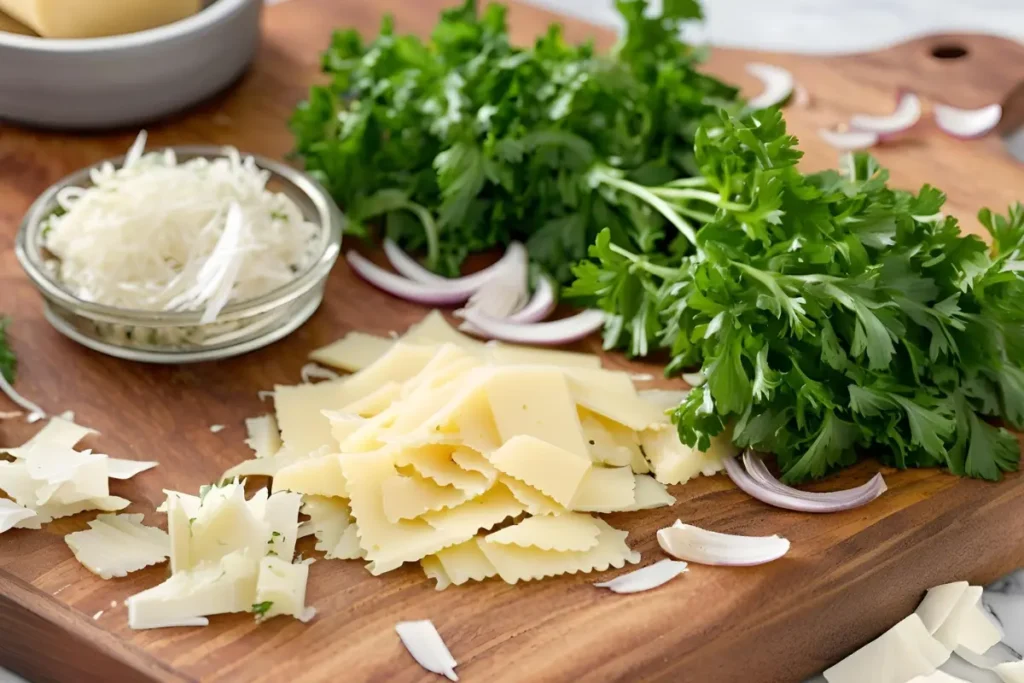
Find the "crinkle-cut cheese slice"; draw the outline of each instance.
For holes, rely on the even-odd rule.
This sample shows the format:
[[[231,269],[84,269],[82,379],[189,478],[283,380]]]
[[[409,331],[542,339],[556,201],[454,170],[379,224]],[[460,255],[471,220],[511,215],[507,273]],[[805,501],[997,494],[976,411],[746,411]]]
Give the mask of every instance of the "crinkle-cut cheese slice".
[[[294,564],[279,557],[267,556],[260,561],[255,592],[254,605],[269,605],[259,618],[263,620],[280,615],[289,615],[302,621],[309,621],[316,611],[305,606],[305,598],[309,567],[307,563],[302,562]]]
[[[601,367],[601,360],[599,356],[592,354],[550,349],[503,344],[499,342],[487,342],[486,347],[487,353],[496,364],[503,365],[545,365],[566,368],[592,368],[596,369]]]
[[[640,431],[659,424],[668,424],[668,418],[660,409],[639,397],[628,374],[603,370],[571,369],[566,371],[569,386],[573,398],[577,404],[595,413],[635,431]]]
[[[317,540],[315,548],[325,552],[326,559],[360,559],[366,554],[359,545],[358,529],[353,519],[347,502],[343,499],[318,496],[305,496],[302,511],[310,517],[313,533]]]
[[[303,496],[297,493],[281,491],[269,496],[265,506],[264,519],[268,526],[270,534],[266,542],[266,555],[278,557],[289,563],[294,555],[298,532],[298,516]]]
[[[485,493],[456,507],[445,510],[427,513],[421,518],[438,531],[446,531],[461,538],[460,542],[468,540],[480,531],[489,529],[508,518],[516,517],[524,512],[524,507],[505,486],[497,485]]]
[[[30,457],[26,458],[27,468],[30,477],[40,483],[36,491],[36,505],[42,505],[51,501],[57,503],[70,503],[90,498],[97,498],[109,495],[109,484],[107,464],[107,456],[87,451],[80,452],[69,449],[41,446],[33,449]]]
[[[415,475],[407,477],[397,473],[385,479],[381,486],[382,505],[388,521],[394,523],[407,519],[415,519],[428,512],[450,508],[465,502],[468,498],[466,492],[452,486],[442,486],[432,481]]]
[[[18,523],[32,518],[36,514],[33,510],[23,507],[10,500],[0,498],[0,533],[6,532],[12,528]]]
[[[578,408],[578,414],[583,434],[588,446],[588,451],[593,462],[597,464],[612,466],[625,466],[631,464],[633,457],[631,449],[620,441],[603,422],[597,415],[583,408]],[[635,448],[639,450],[639,444],[635,443]]]
[[[497,575],[497,571],[477,545],[476,538],[442,550],[435,556],[444,570],[446,575],[454,585],[461,585],[469,581],[481,581]]]
[[[143,629],[182,625],[194,625],[197,617],[249,611],[255,602],[259,562],[259,557],[240,551],[226,555],[215,562],[209,562],[191,570],[176,573],[159,585],[130,597],[125,601],[128,608],[129,626],[134,629]]]
[[[139,461],[107,457],[106,465],[107,463],[108,477],[112,479],[125,480],[130,479],[140,473],[156,467],[160,463],[153,461]]]
[[[402,383],[414,377],[424,369],[436,353],[436,348],[406,344],[398,342],[380,358],[369,366],[341,380],[345,399],[343,405],[348,405],[371,394],[383,385],[392,382]],[[336,409],[343,406],[324,406],[328,408]]]
[[[325,410],[321,412],[328,420],[331,426],[331,432],[336,441],[341,444],[366,423],[368,419],[354,414],[337,411]]]
[[[96,510],[111,512],[122,510],[130,505],[130,500],[115,496],[104,496],[104,497],[81,500],[70,503],[50,503],[36,507],[34,516],[16,523],[15,527],[19,528],[40,529],[41,525],[57,519],[77,514],[81,512]]]
[[[441,312],[435,309],[430,312],[418,323],[411,326],[401,338],[402,343],[425,345],[439,345],[447,343],[454,344],[466,350],[474,353],[483,354],[485,349],[483,343],[459,332],[448,323]]]
[[[328,454],[311,459],[298,461],[280,469],[274,477],[273,484],[273,491],[287,490],[308,495],[348,497],[347,483],[339,463],[339,456],[335,454]]]
[[[495,543],[505,545],[515,545],[526,548],[532,547],[543,550],[583,552],[597,545],[601,529],[590,515],[568,512],[555,515],[529,517],[518,523],[487,535],[485,539],[487,543]]]
[[[512,437],[500,448],[487,456],[492,465],[501,472],[511,476],[539,490],[563,506],[568,507],[587,472],[591,469],[591,460],[585,453],[581,455],[568,451],[532,436],[523,435]]]
[[[652,471],[648,460],[643,453],[642,449],[638,445],[638,448],[632,452],[630,465],[635,474],[647,474]],[[638,433],[637,437],[639,441],[640,437]]]
[[[454,386],[457,391],[419,426],[404,436],[393,440],[394,445],[419,445],[429,443],[445,443],[460,444],[484,453],[494,450],[501,445],[501,440],[482,385],[491,377],[492,368],[474,368],[457,384],[453,383],[440,388],[439,392]]]
[[[478,547],[496,569],[501,579],[512,584],[556,575],[608,570],[612,567],[621,568],[628,562],[634,564],[640,562],[640,554],[630,550],[626,542],[628,532],[616,530],[599,518],[593,521],[600,529],[597,544],[589,550],[578,552],[564,552],[490,543],[481,537],[477,539]]]
[[[727,438],[714,437],[708,451],[702,452],[683,444],[674,428],[666,427],[640,432],[641,443],[657,480],[665,485],[682,484],[701,473],[708,477],[724,469],[724,460],[736,452]]]
[[[930,674],[950,657],[950,651],[930,635],[918,615],[912,613],[887,632],[823,673],[828,683],[905,683],[916,676]]]
[[[282,442],[279,428],[276,419],[273,415],[269,414],[246,419],[245,423],[247,434],[246,444],[254,451],[256,458],[269,458],[274,456],[281,450]]]
[[[214,562],[227,555],[239,550],[258,549],[256,556],[262,556],[270,535],[269,528],[263,517],[264,510],[248,505],[244,495],[244,487],[239,483],[232,483],[222,487],[212,487],[205,495],[191,528],[189,565],[182,568],[187,569],[203,563]]]
[[[38,446],[43,446],[60,449],[71,449],[87,436],[97,434],[96,430],[82,426],[60,417],[52,417],[43,428],[19,448],[6,450],[14,457],[27,457],[31,450]],[[0,453],[5,452],[4,449],[0,449]]]
[[[330,421],[322,414],[322,410],[337,410],[351,401],[344,387],[346,380],[312,383],[290,386],[279,385],[275,387],[274,397],[276,413],[276,419],[281,431],[282,442],[289,451],[301,457],[314,452],[323,446],[328,446],[332,451],[338,447],[332,433]]]
[[[469,497],[477,496],[491,487],[498,473],[492,469],[494,477],[489,477],[482,472],[464,469],[454,461],[454,447],[442,444],[427,444],[422,446],[400,448],[396,456],[396,466],[403,468],[411,468],[421,476],[430,480],[441,486],[452,486],[462,491]],[[491,466],[483,457],[479,456],[490,468]]]
[[[169,556],[170,546],[168,535],[163,530],[143,525],[143,514],[120,515],[102,514],[89,523],[90,529],[69,534],[64,539],[80,563],[92,572],[104,579],[125,576],[129,573],[163,561]]]
[[[451,343],[447,343],[435,348],[435,353],[422,370],[405,382],[401,390],[401,396],[406,397],[420,390],[437,388],[454,380],[472,368],[484,364],[479,356]]]
[[[632,506],[635,502],[635,477],[630,467],[607,468],[595,466],[590,468],[581,482],[569,507],[573,510],[591,512],[613,512]]]
[[[232,479],[239,477],[259,476],[276,477],[281,469],[305,459],[305,457],[295,455],[286,448],[282,448],[274,455],[267,457],[259,457],[243,461],[224,472],[221,476],[221,480]]]
[[[673,505],[676,499],[669,494],[665,486],[649,475],[634,474],[634,504],[615,510],[624,512],[644,510]]]
[[[442,591],[452,584],[451,580],[447,575],[437,555],[428,555],[421,560],[421,566],[427,578],[435,580],[435,590]]]
[[[18,460],[11,462],[0,460],[0,489],[19,504],[26,507],[33,508],[37,507],[36,498],[36,492],[40,484],[30,476],[26,460]]]
[[[487,381],[485,388],[492,415],[500,437],[503,443],[517,436],[530,436],[576,455],[589,459],[589,454],[575,406],[564,373],[555,368],[540,368],[525,366],[501,368]]]
[[[498,477],[498,471],[482,453],[469,447],[463,446],[455,446],[451,455],[453,462],[466,471],[479,473],[485,477],[491,485]]]
[[[370,418],[379,414],[391,406],[394,401],[399,398],[403,383],[392,381],[383,384],[367,395],[343,407],[339,413],[351,415],[357,415],[363,418]]]
[[[309,354],[309,358],[316,362],[350,372],[356,372],[372,364],[381,358],[395,344],[395,340],[355,331],[349,333],[344,337],[314,351]]]
[[[568,509],[561,505],[548,496],[534,488],[512,477],[502,475],[498,480],[507,487],[515,498],[521,503],[530,515],[545,515],[560,514]]]

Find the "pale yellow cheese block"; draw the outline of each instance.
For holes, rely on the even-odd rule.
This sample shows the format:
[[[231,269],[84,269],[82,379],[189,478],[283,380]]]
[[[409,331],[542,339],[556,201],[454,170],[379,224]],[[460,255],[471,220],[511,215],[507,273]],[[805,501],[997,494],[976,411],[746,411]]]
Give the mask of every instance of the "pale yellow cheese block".
[[[202,0],[0,0],[0,9],[44,37],[70,39],[108,36],[132,33],[172,23],[197,13],[202,8]]]
[[[36,36],[37,34],[28,27],[2,12],[0,12],[0,32],[5,32],[23,35]]]

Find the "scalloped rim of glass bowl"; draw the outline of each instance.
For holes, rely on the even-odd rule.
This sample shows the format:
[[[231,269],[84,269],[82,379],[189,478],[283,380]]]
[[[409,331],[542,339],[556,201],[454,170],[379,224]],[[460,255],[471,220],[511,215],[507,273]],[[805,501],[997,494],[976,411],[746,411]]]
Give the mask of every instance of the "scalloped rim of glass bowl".
[[[293,312],[291,317],[280,326],[274,326],[258,337],[244,338],[236,343],[205,348],[190,346],[172,347],[122,345],[103,341],[85,334],[51,310],[51,304],[65,308],[75,315],[97,323],[154,328],[209,328],[270,313],[312,293],[327,277],[339,255],[344,217],[326,191],[311,177],[281,162],[258,155],[242,153],[255,159],[257,166],[272,173],[272,180],[282,181],[304,195],[314,207],[321,230],[321,249],[318,258],[292,281],[260,297],[227,305],[214,322],[204,325],[199,322],[203,311],[168,312],[126,309],[85,301],[68,292],[48,273],[39,238],[42,222],[52,212],[58,191],[67,186],[87,186],[90,171],[108,162],[119,167],[125,156],[109,158],[69,174],[44,191],[33,203],[22,221],[15,243],[16,257],[30,279],[43,296],[45,304],[45,318],[61,333],[89,348],[120,358],[157,363],[179,363],[218,359],[239,355],[277,341],[296,329],[316,311],[322,299],[322,294],[315,293],[312,301]],[[173,146],[173,150],[182,159],[197,157],[215,158],[224,156],[224,146]]]

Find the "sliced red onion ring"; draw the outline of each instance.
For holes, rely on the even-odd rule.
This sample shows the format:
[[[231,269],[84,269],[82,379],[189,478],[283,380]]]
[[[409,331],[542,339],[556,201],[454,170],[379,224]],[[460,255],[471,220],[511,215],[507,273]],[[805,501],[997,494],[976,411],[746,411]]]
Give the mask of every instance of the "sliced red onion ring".
[[[709,565],[750,566],[771,562],[784,556],[790,550],[790,542],[786,539],[778,536],[762,537],[744,536],[719,533],[684,524],[678,519],[673,525],[659,530],[657,536],[660,547],[669,555],[685,561]]]
[[[859,114],[851,116],[849,123],[852,128],[859,131],[873,132],[883,136],[895,135],[909,130],[920,120],[922,111],[920,99],[916,94],[909,92],[904,92],[900,97],[893,113],[882,116]]]
[[[570,343],[584,338],[603,327],[605,315],[601,310],[587,310],[573,316],[555,321],[521,324],[490,318],[471,311],[465,311],[465,318],[468,324],[460,325],[460,329],[476,335],[511,343],[534,345],[557,345]]]
[[[529,271],[528,254],[524,249],[514,251],[510,258],[502,259],[502,266],[493,270],[491,275],[474,293],[465,307],[465,311],[473,311],[485,316],[503,320],[524,306],[529,296],[528,279]],[[463,317],[464,310],[456,313]]]
[[[879,142],[880,138],[877,132],[856,130],[843,131],[821,128],[818,135],[828,144],[835,149],[843,151],[852,151],[870,148]]]
[[[446,278],[434,273],[417,262],[390,239],[385,239],[383,245],[385,254],[393,268],[401,275],[411,280],[427,284],[438,284],[447,285],[460,290],[467,287],[474,291],[490,279],[496,273],[506,266],[509,261],[520,259],[524,261],[528,261],[526,249],[524,245],[518,242],[511,242],[502,257],[492,265],[473,274],[457,278]]]
[[[746,67],[747,72],[761,81],[763,86],[762,92],[749,100],[747,104],[750,109],[757,110],[776,106],[784,103],[793,93],[795,81],[793,75],[787,70],[777,66],[763,63],[748,63]]]
[[[556,306],[555,286],[549,276],[542,276],[539,280],[532,296],[525,306],[505,319],[509,322],[522,324],[540,322],[546,319],[554,310]]]
[[[748,451],[743,457],[743,465],[735,457],[725,460],[726,473],[739,488],[753,497],[772,506],[795,511],[813,513],[829,513],[852,509],[865,505],[881,495],[887,488],[880,473],[863,485],[849,490],[829,492],[806,492],[784,485],[773,476],[760,458]]]
[[[430,284],[411,280],[379,267],[355,251],[349,251],[346,255],[346,259],[355,273],[374,286],[399,298],[423,304],[444,306],[457,305],[466,301],[476,289],[477,285],[473,284],[454,287],[448,284]]]
[[[982,108],[973,110],[966,110],[936,103],[933,107],[933,116],[938,127],[944,132],[954,137],[965,139],[982,137],[992,130],[1000,121],[1002,114],[1002,108],[1000,104],[992,104]]]

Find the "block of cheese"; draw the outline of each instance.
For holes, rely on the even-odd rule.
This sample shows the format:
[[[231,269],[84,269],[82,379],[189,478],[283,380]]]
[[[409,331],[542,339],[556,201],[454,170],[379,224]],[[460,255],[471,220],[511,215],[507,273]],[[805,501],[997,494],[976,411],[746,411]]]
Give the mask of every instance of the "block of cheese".
[[[0,12],[0,32],[5,32],[23,35],[36,36],[37,34],[28,27],[12,18],[8,15]]]
[[[65,39],[101,37],[131,33],[153,28],[181,20],[198,12],[202,5],[201,0],[92,0],[88,2],[69,2],[65,0],[0,0],[0,11],[4,12],[44,37]]]

